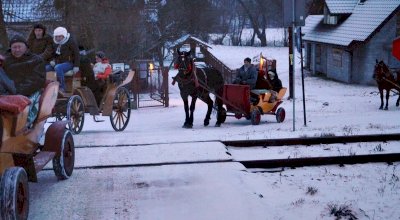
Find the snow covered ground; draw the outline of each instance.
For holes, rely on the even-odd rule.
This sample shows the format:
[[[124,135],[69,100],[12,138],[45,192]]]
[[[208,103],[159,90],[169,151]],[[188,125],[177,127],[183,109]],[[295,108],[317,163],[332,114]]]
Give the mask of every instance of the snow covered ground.
[[[353,215],[360,219],[400,219],[400,172],[399,163],[388,165],[383,163],[375,164],[312,167],[274,170],[247,169],[233,160],[269,158],[273,155],[281,157],[335,154],[340,155],[359,154],[378,151],[387,152],[398,152],[398,142],[330,146],[298,147],[283,147],[278,150],[258,147],[244,149],[222,146],[217,140],[233,140],[293,137],[311,137],[331,135],[347,135],[400,133],[400,107],[395,106],[395,97],[391,97],[388,111],[378,110],[380,102],[376,86],[350,85],[310,76],[305,77],[305,93],[307,126],[304,126],[299,65],[296,63],[295,90],[295,117],[293,117],[293,100],[284,99],[282,106],[287,111],[284,123],[277,123],[274,116],[262,116],[260,125],[253,126],[249,120],[229,117],[220,128],[202,126],[207,106],[199,100],[196,107],[193,129],[183,129],[184,111],[177,86],[170,86],[170,107],[141,108],[133,111],[127,129],[123,132],[114,132],[107,118],[101,123],[94,123],[91,117],[86,117],[83,133],[73,136],[77,147],[76,166],[81,167],[90,165],[125,164],[154,165],[103,169],[77,169],[69,180],[58,182],[51,171],[39,172],[39,183],[30,183],[31,197],[30,219],[221,219],[335,219],[331,212],[341,213],[344,219],[350,219]],[[212,52],[232,69],[241,67],[244,57],[256,57],[261,53],[268,58],[277,60],[278,72],[284,86],[288,86],[288,71],[287,48],[270,48],[213,46]],[[153,166],[163,162],[188,162],[184,165],[173,164],[164,166]],[[214,114],[210,126],[216,121]],[[198,160],[202,164],[189,164]],[[175,72],[171,71],[169,76],[174,76]]]

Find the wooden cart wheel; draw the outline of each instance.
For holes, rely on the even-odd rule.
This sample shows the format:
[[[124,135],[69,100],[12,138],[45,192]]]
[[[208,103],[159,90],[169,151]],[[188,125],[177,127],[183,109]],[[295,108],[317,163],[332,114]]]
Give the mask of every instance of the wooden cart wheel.
[[[227,113],[226,109],[223,107],[221,108],[223,109],[221,109],[219,114],[217,114],[217,121],[221,121],[219,122],[224,123],[226,121]],[[219,119],[221,120],[218,120],[218,118],[219,116],[220,117]]]
[[[0,184],[0,207],[1,219],[27,219],[29,211],[29,197],[28,180],[27,175],[24,169],[20,167],[10,167],[5,170],[1,179]]]
[[[66,116],[68,121],[68,126],[70,130],[73,134],[79,134],[82,130],[84,123],[84,112],[85,114],[84,104],[81,97],[77,95],[72,95],[69,99],[67,106],[67,114]]]
[[[112,126],[115,131],[122,131],[127,127],[130,117],[131,112],[130,105],[130,100],[129,93],[127,89],[123,87],[119,87],[116,92],[114,97],[113,104],[112,114],[110,116],[110,121]]]
[[[277,109],[276,114],[276,119],[278,123],[280,123],[284,121],[285,117],[285,109],[281,107]]]
[[[254,108],[251,113],[251,119],[252,125],[258,125],[260,122],[261,118],[261,114],[258,108]]]
[[[58,136],[62,138],[62,139],[60,147],[60,154],[56,155],[53,159],[52,161],[53,165],[53,169],[55,174],[59,180],[64,180],[69,178],[72,174],[74,168],[75,154],[74,144],[73,137],[70,131],[66,129],[62,136]]]

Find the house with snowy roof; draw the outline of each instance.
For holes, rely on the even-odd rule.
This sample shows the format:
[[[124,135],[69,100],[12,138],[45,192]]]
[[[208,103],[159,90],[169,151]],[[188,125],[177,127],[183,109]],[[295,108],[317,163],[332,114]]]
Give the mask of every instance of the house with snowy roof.
[[[324,15],[309,15],[306,19],[306,23],[303,29],[304,34],[303,38],[305,49],[305,68],[309,69],[313,74],[320,73],[332,79],[348,83],[367,84],[374,84],[372,76],[376,59],[382,60],[391,67],[396,68],[400,68],[400,62],[393,56],[391,47],[393,40],[400,36],[400,0],[325,0]]]

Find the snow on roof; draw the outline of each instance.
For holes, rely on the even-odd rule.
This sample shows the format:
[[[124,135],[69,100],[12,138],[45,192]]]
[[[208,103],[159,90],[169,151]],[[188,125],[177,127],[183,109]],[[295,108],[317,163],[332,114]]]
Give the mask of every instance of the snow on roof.
[[[359,1],[360,0],[326,0],[326,4],[331,14],[350,14],[354,11],[353,10]]]
[[[302,38],[306,41],[311,41],[324,43],[345,46],[349,46],[354,41],[364,42],[381,24],[399,8],[400,2],[399,0],[368,0],[361,4],[357,4],[352,13],[344,22],[337,25],[329,25],[323,24],[323,15],[311,15],[306,18],[306,25],[303,29],[305,36]]]
[[[213,48],[209,44],[203,41],[198,38],[194,37],[189,34],[185,35],[173,42],[167,47],[172,48],[185,43],[186,41],[191,40],[192,40],[198,43],[199,44],[200,44],[209,48]]]
[[[22,1],[3,1],[2,4],[4,19],[5,22],[34,22],[46,20],[55,20],[60,18],[60,16],[55,10],[52,1],[45,3],[40,0],[26,0]],[[38,7],[40,2],[40,8]]]

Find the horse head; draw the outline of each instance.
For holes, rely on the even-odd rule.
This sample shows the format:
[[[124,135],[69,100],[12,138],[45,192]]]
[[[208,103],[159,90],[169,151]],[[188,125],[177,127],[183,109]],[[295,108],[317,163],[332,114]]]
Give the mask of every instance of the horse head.
[[[377,80],[378,81],[382,80],[384,78],[390,78],[391,76],[391,75],[390,71],[388,67],[384,62],[383,60],[379,61],[376,58],[376,65],[375,63],[373,78]]]
[[[191,51],[186,52],[186,51],[181,52],[178,47],[177,51],[178,57],[175,66],[176,70],[177,68],[181,73],[181,70],[184,74],[188,74],[192,72],[193,68],[193,61],[191,57]]]

